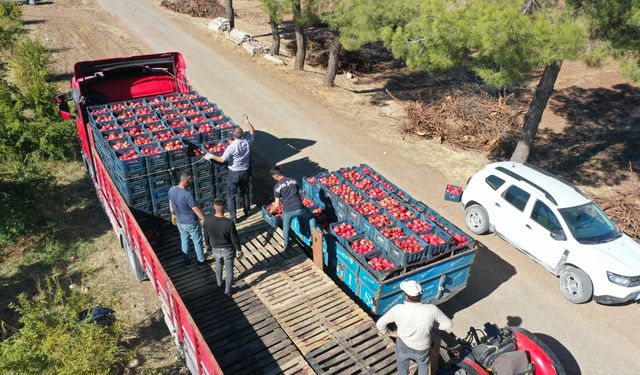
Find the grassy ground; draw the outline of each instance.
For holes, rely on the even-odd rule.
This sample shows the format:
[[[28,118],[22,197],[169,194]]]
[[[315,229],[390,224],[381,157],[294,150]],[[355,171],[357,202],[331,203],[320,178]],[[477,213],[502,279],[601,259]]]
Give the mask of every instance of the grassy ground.
[[[50,170],[56,179],[59,199],[46,208],[55,219],[44,228],[44,235],[33,236],[5,249],[5,256],[0,264],[0,288],[4,291],[0,296],[0,318],[7,333],[17,326],[17,315],[8,306],[21,292],[33,297],[45,276],[51,274],[57,276],[65,288],[77,288],[103,305],[114,309],[119,320],[124,323],[126,333],[123,345],[133,351],[133,360],[125,371],[129,373],[179,373],[182,368],[182,362],[174,348],[174,344],[164,324],[159,303],[150,283],[134,283],[131,278],[126,260],[113,233],[109,222],[98,202],[91,184],[85,176],[80,161],[51,164]]]

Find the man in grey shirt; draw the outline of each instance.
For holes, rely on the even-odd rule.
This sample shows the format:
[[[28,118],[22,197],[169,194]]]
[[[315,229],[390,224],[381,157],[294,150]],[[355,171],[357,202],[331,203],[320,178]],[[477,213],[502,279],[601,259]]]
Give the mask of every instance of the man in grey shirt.
[[[429,360],[431,340],[430,333],[436,322],[439,324],[438,329],[449,330],[452,326],[452,322],[439,308],[431,304],[421,303],[422,291],[420,284],[413,280],[400,282],[400,287],[404,293],[405,300],[403,304],[395,305],[377,321],[376,326],[383,334],[397,338],[396,345],[397,374],[402,375],[408,375],[410,361],[414,360],[418,366],[418,375],[427,375],[429,371]],[[397,327],[396,331],[390,332],[387,325],[394,322]]]
[[[239,189],[242,196],[242,201],[244,216],[248,215],[250,208],[249,183],[251,173],[250,168],[250,149],[255,137],[255,128],[244,114],[244,121],[250,128],[247,135],[240,127],[235,128],[233,132],[234,140],[225,150],[222,156],[219,156],[208,153],[204,156],[204,160],[214,160],[220,163],[227,163],[229,171],[227,187],[227,206],[231,220],[237,223],[236,212],[236,195]]]

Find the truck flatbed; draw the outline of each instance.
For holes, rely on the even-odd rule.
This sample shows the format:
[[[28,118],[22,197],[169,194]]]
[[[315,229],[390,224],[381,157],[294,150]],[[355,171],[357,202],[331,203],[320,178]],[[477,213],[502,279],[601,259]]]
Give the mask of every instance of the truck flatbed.
[[[282,234],[280,229],[275,230],[262,221],[259,212],[239,224],[238,229],[242,240],[244,258],[235,262],[234,292],[228,298],[215,284],[214,265],[204,269],[183,267],[178,231],[170,225],[161,228],[162,240],[155,248],[159,259],[185,304],[224,373],[237,374],[393,374],[395,370],[395,349],[393,341],[379,334],[372,318],[309,259],[302,248],[297,245],[286,251],[282,251]]]

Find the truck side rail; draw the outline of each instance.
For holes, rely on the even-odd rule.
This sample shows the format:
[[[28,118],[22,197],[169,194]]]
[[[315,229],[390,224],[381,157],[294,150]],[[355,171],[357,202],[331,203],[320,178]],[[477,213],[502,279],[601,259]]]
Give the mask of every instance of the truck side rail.
[[[223,373],[206,342],[177,291],[156,255],[131,211],[124,201],[94,148],[92,146],[93,159],[95,163],[95,183],[99,198],[102,202],[117,235],[122,230],[131,250],[138,259],[160,299],[165,321],[174,339],[184,355],[187,364],[192,374],[206,374],[210,375]]]

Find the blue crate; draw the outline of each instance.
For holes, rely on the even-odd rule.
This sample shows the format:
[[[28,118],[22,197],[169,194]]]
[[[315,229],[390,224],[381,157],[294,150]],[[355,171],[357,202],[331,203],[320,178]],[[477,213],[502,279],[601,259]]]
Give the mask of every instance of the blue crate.
[[[420,213],[412,208],[410,205],[406,204],[402,204],[401,207],[405,207],[407,208],[407,212],[411,212],[413,215],[413,217],[405,219],[402,219],[394,217],[391,213],[387,211],[389,215],[389,216],[398,221],[405,222],[419,217]],[[400,199],[399,197],[395,196],[393,198]]]
[[[352,256],[359,260],[362,264],[366,263],[366,260],[365,255],[370,254],[374,252],[380,253],[380,252],[374,245],[374,249],[373,251],[369,253],[363,254],[357,252],[352,248],[352,244],[356,241],[358,241],[364,238],[368,240],[368,239],[365,233],[349,240],[345,248],[350,252]]]
[[[153,143],[137,147],[142,152],[143,149],[152,148],[158,148],[162,151],[160,153],[154,154],[145,155],[145,163],[147,171],[151,176],[160,172],[166,172],[168,168],[167,153],[161,146],[159,142],[155,141]]]
[[[348,167],[346,168],[342,168],[337,171],[338,174],[346,181],[347,181],[351,182],[352,181],[345,176],[344,177],[344,173],[349,172],[354,172],[361,176],[359,177],[361,178],[356,178],[356,180],[360,179],[366,176],[356,167]]]
[[[385,279],[395,271],[395,269],[385,270],[387,271],[382,271],[374,270],[368,262],[372,259],[378,257],[388,258],[386,257],[384,252],[379,250],[365,255],[365,259],[364,266],[366,270],[378,280],[381,281]]]
[[[169,189],[172,185],[171,179],[169,173],[165,172],[158,172],[156,173],[151,173],[148,175],[149,187],[152,192],[159,189]]]
[[[417,211],[423,213],[427,208],[426,204],[423,203],[423,202],[413,199],[409,204]]]
[[[410,204],[416,200],[409,194],[404,190],[400,188],[397,188],[395,195],[399,197],[401,200],[407,204],[412,205]]]
[[[128,149],[135,148],[135,146],[133,142],[130,137],[126,136],[124,138],[109,140],[106,142],[107,146],[104,150],[114,150],[113,147],[116,144],[120,142],[127,142],[130,146],[125,148]]]
[[[443,219],[441,215],[431,208],[425,205],[424,210],[423,208],[422,212],[427,218],[436,223],[441,220]]]
[[[447,186],[444,193],[444,199],[448,201],[456,202],[460,202],[462,194],[463,193],[457,194],[453,194],[447,191],[450,187],[459,188],[461,187],[455,185],[447,184]]]
[[[351,239],[363,234],[361,231],[359,232],[357,227],[353,226],[354,225],[353,224],[347,221],[340,221],[330,224],[330,233],[335,237],[337,242],[341,244],[342,246],[346,246],[346,245]],[[335,231],[335,227],[341,224],[346,223],[351,224],[356,232],[356,233],[353,237],[347,238],[342,237],[337,235]]]
[[[168,162],[170,167],[177,167],[187,165],[189,165],[190,159],[187,145],[179,139],[176,138],[160,142],[166,152]],[[182,147],[178,149],[172,150],[166,150],[165,145],[170,142],[174,142],[175,141],[179,141]]]
[[[153,145],[155,142],[154,138],[151,135],[147,134],[140,134],[142,135],[138,135],[130,137],[133,144],[138,147],[143,147],[147,145]],[[149,143],[143,143],[139,144],[135,142],[139,140],[144,140],[148,142]]]
[[[144,123],[146,124],[141,124],[141,125],[146,131],[150,133],[155,134],[163,132],[170,130],[170,128],[165,122],[161,121],[153,121],[155,122]],[[150,128],[153,127],[153,130]]]
[[[122,129],[118,123],[114,120],[112,121],[96,123],[95,123],[93,127],[100,132],[102,132],[112,130],[120,130]]]
[[[96,105],[88,107],[87,106],[87,110],[88,114],[92,117],[93,116],[92,112],[95,110],[102,110],[106,109],[107,114],[110,110],[110,108],[106,105],[102,104],[100,105]]]
[[[167,95],[165,95],[161,97],[164,102],[173,103],[172,98],[176,98],[178,101],[181,100],[182,100],[182,93],[177,92]]]
[[[212,117],[218,116],[223,114],[222,110],[214,104],[212,102],[211,104],[204,106],[198,106],[198,108],[207,118]]]
[[[272,215],[271,215],[267,209],[267,206],[262,206],[261,213],[262,211],[262,217],[264,221],[268,223],[271,227],[276,228],[282,225],[282,218],[278,216]]]
[[[130,198],[144,194],[149,194],[148,187],[148,182],[146,177],[139,177],[124,179],[116,174],[113,179],[113,180],[124,199],[128,202]]]
[[[374,214],[372,214],[367,216],[362,215],[362,220],[360,226],[364,233],[371,238],[375,238],[374,237],[379,228],[375,226],[375,225],[368,221],[368,217],[372,215]],[[391,225],[395,225],[396,222],[393,217],[388,214],[389,213],[385,211],[381,209],[381,210],[376,213],[379,214],[383,214],[389,217],[391,221]]]
[[[315,178],[313,177],[302,177],[301,182],[301,189],[302,193],[310,199],[317,201],[319,200],[318,193],[318,189],[316,185],[315,184]]]
[[[144,193],[138,194],[128,197],[126,200],[129,207],[135,209],[146,212],[151,212],[152,210],[151,201],[148,194],[146,192]]]
[[[386,254],[389,259],[399,266],[405,266],[411,263],[423,260],[427,255],[429,248],[428,244],[423,240],[415,234],[412,234],[399,239],[397,240],[405,240],[411,237],[415,238],[423,249],[415,253],[408,253],[403,251],[394,241],[393,245],[386,250]]]
[[[386,228],[399,227],[404,230],[405,236],[411,233],[405,226],[398,222],[393,224],[385,227],[379,228],[375,228],[372,232],[371,240],[373,241],[377,248],[384,251],[388,251],[394,245],[392,240],[386,237],[381,231]]]
[[[427,245],[428,249],[427,258],[431,258],[432,257],[449,251],[451,243],[451,236],[446,232],[442,229],[437,226],[432,229],[429,233],[434,233],[440,237],[445,241],[444,244],[438,245],[433,245],[429,244]],[[422,234],[419,236],[423,236],[426,234]]]
[[[147,105],[144,99],[136,99],[134,100],[130,100],[126,102],[127,107],[132,108],[139,108],[144,107]]]
[[[135,148],[128,148],[130,149],[113,150],[114,158],[112,158],[112,164],[119,175],[124,178],[128,177],[139,176],[146,173],[145,157]],[[118,158],[122,155],[132,150],[135,151],[138,157],[132,159],[126,160],[122,160]]]
[[[201,143],[211,142],[220,139],[220,130],[214,126],[216,125],[209,122],[201,123],[193,125],[194,129],[198,132],[201,138]],[[209,130],[204,130],[202,127],[206,125],[212,128]]]
[[[413,233],[420,234],[426,233],[432,230],[432,228],[437,227],[436,223],[431,220],[424,215],[425,214],[420,214],[418,217],[410,220],[405,221],[404,223],[409,229],[409,223],[416,220],[421,220],[427,223],[427,224],[431,227],[426,230],[417,232],[412,230]]]
[[[211,195],[213,190],[214,184],[211,178],[204,178],[200,179],[194,179],[194,183],[193,184],[194,190],[198,196],[198,192],[200,192],[200,196],[205,196],[203,195],[207,194]]]
[[[195,196],[196,200],[209,199],[213,199],[214,193],[213,195],[213,191],[210,186],[202,188],[194,187],[195,192]]]

